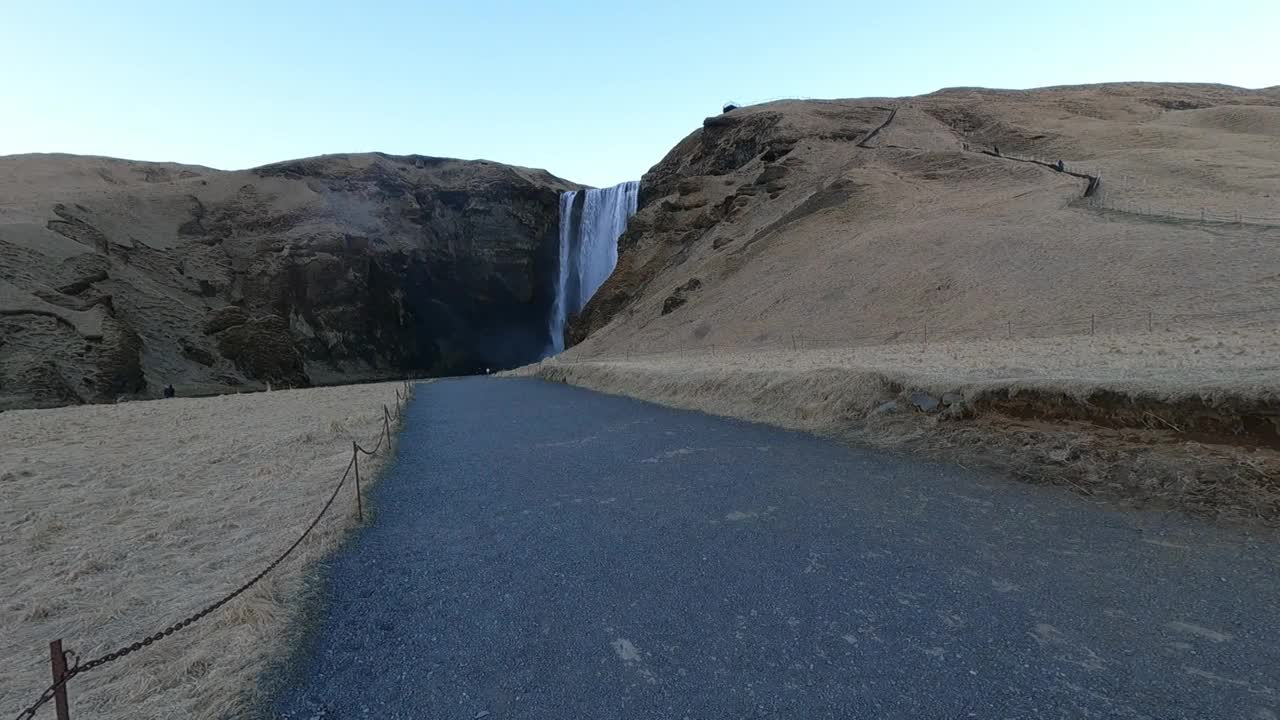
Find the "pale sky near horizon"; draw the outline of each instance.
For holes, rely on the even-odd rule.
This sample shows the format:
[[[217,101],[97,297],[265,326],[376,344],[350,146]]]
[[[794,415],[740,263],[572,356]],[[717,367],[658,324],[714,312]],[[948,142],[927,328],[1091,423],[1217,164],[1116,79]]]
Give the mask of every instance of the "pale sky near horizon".
[[[572,181],[604,186],[638,177],[726,101],[752,102],[779,97],[850,97],[914,95],[956,85],[1016,88],[1127,80],[1217,82],[1253,88],[1280,84],[1280,3],[1273,0],[1147,1],[854,3],[822,0],[756,1],[539,2],[303,2],[0,0],[0,153],[61,152],[180,162],[235,169],[317,154],[367,151],[477,158],[543,168]]]

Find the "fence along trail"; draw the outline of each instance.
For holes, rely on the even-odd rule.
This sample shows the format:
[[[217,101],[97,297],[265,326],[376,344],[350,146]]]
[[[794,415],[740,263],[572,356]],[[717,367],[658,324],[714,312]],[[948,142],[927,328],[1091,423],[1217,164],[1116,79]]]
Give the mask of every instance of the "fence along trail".
[[[259,583],[296,551],[333,507],[348,479],[355,478],[355,514],[363,523],[363,507],[359,476],[359,458],[376,456],[393,448],[392,423],[400,423],[403,408],[412,396],[412,384],[406,380],[396,390],[392,407],[382,406],[381,430],[371,448],[367,448],[354,439],[351,443],[351,454],[345,469],[320,510],[292,543],[261,570],[228,593],[211,602],[192,614],[140,639],[87,661],[82,661],[78,653],[71,649],[64,649],[62,638],[50,640],[50,663],[52,683],[17,714],[17,720],[35,718],[42,708],[52,702],[58,720],[67,720],[70,716],[72,693],[75,678],[139,652],[191,626],[220,609]]]

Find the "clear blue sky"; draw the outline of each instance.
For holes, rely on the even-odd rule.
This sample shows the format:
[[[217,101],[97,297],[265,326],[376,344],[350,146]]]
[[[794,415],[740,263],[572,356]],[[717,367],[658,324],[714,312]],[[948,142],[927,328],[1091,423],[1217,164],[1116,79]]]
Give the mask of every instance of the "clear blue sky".
[[[324,153],[373,150],[486,159],[544,168],[573,181],[601,185],[638,177],[726,100],[749,102],[782,96],[847,97],[918,94],[949,86],[1023,87],[1122,80],[1211,81],[1253,87],[1280,85],[1280,3],[1275,0],[982,2],[708,1],[699,0],[491,2],[215,0],[117,1],[0,0],[0,154],[55,151],[194,163],[229,169]]]

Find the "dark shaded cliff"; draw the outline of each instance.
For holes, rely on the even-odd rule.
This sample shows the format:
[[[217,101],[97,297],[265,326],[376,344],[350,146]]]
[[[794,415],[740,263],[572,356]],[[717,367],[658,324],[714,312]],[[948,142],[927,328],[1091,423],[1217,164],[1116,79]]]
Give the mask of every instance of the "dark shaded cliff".
[[[58,155],[27,155],[0,159],[0,408],[110,401],[122,395],[155,395],[168,382],[189,393],[346,382],[413,373],[443,375],[512,367],[536,359],[548,345],[547,324],[557,252],[558,194],[575,186],[548,173],[489,162],[367,154],[323,156],[228,173],[199,167]]]

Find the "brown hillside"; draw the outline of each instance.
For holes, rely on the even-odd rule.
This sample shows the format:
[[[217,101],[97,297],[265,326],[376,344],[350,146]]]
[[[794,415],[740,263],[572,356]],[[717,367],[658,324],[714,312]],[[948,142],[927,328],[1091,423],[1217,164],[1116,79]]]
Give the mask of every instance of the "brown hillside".
[[[1280,89],[1253,91],[1222,86],[1131,83],[1018,91],[951,89],[912,98],[778,102],[745,108],[708,119],[644,177],[641,210],[621,240],[619,269],[571,328],[570,341],[585,341],[576,356],[687,349],[873,344],[905,340],[1045,336],[1099,332],[1131,332],[1198,316],[1274,307],[1274,312],[1249,315],[1250,322],[1280,322]],[[1097,197],[1083,202],[1087,180],[1007,156],[1064,161],[1067,171],[1102,175]],[[1207,220],[1241,218],[1247,222],[1199,222],[1202,208]]]

